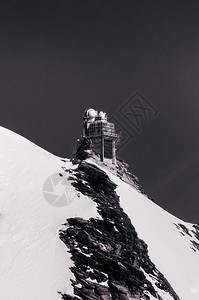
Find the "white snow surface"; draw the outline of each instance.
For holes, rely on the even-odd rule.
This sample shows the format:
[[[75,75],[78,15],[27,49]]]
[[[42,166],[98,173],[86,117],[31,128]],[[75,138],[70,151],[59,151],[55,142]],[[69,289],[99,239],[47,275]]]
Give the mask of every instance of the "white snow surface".
[[[58,232],[61,226],[67,220],[65,218],[79,216],[87,219],[91,217],[97,217],[96,204],[90,199],[82,195],[75,197],[74,201],[67,206],[63,207],[55,207],[46,202],[42,193],[42,188],[45,181],[48,177],[55,173],[63,173],[62,166],[69,168],[74,168],[70,162],[62,162],[60,158],[53,155],[32,143],[26,139],[4,128],[0,127],[0,300],[57,300],[61,298],[57,291],[69,293],[73,296],[73,291],[69,280],[74,277],[69,268],[72,264],[69,253],[59,238]]]
[[[70,161],[62,162],[61,158],[53,155],[17,134],[7,129],[0,127],[0,300],[60,300],[61,298],[57,291],[73,295],[70,279],[74,278],[69,268],[72,264],[69,253],[64,245],[60,240],[58,234],[61,224],[65,223],[66,218],[78,216],[87,219],[91,217],[100,217],[97,212],[96,205],[92,200],[78,192],[78,196],[69,205],[62,207],[55,207],[46,202],[42,193],[44,183],[48,177],[56,173],[63,173],[62,167],[73,169],[74,167]],[[166,212],[132,187],[108,171],[104,169],[112,181],[117,184],[117,192],[120,197],[121,206],[130,218],[140,238],[147,243],[150,257],[158,269],[162,272],[176,292],[181,300],[199,300],[199,251],[194,251],[190,240],[198,241],[191,232],[193,224],[188,224]],[[184,236],[174,224],[183,224],[190,230],[191,238],[188,234]],[[162,292],[161,296],[165,300],[169,299],[168,294]]]
[[[182,300],[199,300],[199,252],[196,248],[194,252],[191,240],[198,242],[193,233],[192,232],[193,228],[192,225],[181,220],[172,215],[157,205],[128,184],[122,181],[116,176],[99,165],[95,165],[104,170],[112,181],[117,184],[116,192],[120,197],[120,204],[124,211],[129,217],[139,236],[148,246],[149,256],[160,272],[164,275],[180,298]],[[175,224],[182,224],[187,227],[191,236],[182,234],[183,230],[178,230]],[[164,293],[160,295],[166,300],[168,296],[164,295]],[[88,162],[95,164],[92,160]]]

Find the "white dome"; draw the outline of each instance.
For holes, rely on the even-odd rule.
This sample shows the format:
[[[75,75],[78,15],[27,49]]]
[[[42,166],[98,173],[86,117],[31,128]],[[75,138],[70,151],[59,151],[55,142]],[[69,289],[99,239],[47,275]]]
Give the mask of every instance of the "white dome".
[[[87,110],[87,117],[93,118],[97,116],[97,111],[91,108]]]
[[[105,120],[107,119],[107,116],[105,112],[101,111],[99,113],[99,117],[100,117]]]

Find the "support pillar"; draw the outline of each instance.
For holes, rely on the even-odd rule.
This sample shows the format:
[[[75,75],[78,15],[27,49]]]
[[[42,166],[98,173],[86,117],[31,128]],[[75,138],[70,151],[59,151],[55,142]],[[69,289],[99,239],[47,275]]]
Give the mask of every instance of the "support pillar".
[[[104,161],[104,137],[102,137],[101,142],[101,161]]]
[[[116,144],[115,140],[112,140],[112,163],[116,165]]]

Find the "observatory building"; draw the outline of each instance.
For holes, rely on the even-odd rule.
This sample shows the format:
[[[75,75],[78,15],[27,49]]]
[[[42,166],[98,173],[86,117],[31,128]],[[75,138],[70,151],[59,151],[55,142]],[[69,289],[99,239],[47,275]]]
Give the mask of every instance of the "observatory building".
[[[101,161],[104,161],[111,162],[116,165],[116,142],[118,138],[118,136],[115,132],[115,128],[114,124],[107,121],[107,116],[105,112],[100,111],[99,113],[95,110],[91,108],[90,108],[85,111],[85,113],[83,119],[84,120],[83,137],[85,137],[91,141],[91,148],[93,152],[100,156]]]

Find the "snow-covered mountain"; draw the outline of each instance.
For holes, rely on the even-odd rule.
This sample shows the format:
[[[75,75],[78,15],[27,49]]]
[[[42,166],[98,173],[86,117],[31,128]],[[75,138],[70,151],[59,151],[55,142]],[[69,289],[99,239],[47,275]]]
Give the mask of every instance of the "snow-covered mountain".
[[[140,190],[134,177],[129,178],[121,175],[121,171],[101,164],[97,159],[91,158],[78,163],[73,163],[69,160],[54,156],[26,139],[0,126],[0,300],[49,300],[70,299],[120,299],[166,299],[199,300],[199,229],[197,225],[186,223],[168,213],[150,200]]]

